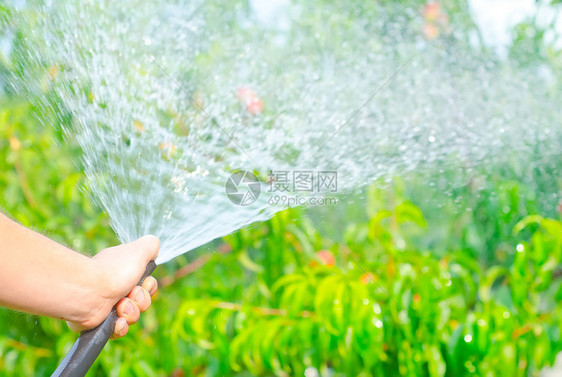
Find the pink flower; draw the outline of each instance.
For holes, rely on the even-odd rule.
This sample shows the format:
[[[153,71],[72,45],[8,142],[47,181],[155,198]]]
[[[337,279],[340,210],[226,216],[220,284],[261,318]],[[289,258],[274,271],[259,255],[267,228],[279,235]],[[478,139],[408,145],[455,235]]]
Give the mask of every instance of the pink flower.
[[[426,3],[424,7],[423,14],[424,19],[429,22],[434,22],[438,20],[440,16],[443,12],[441,6],[438,2],[431,1],[427,3]]]
[[[263,102],[257,95],[253,90],[247,87],[242,87],[237,90],[236,97],[241,101],[245,108],[247,112],[253,115],[259,115],[263,110]]]
[[[439,35],[440,33],[438,28],[432,23],[425,23],[423,29],[423,33],[426,38],[431,40],[436,39]]]
[[[426,3],[422,12],[423,17],[425,21],[423,28],[423,34],[426,38],[431,40],[436,38],[440,35],[444,33],[448,32],[449,26],[449,19],[448,15],[444,12],[440,3],[435,1],[431,1]]]

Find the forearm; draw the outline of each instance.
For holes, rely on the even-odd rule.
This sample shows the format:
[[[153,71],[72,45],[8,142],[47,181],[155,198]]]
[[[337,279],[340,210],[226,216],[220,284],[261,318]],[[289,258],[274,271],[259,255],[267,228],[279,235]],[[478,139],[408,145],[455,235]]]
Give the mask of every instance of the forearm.
[[[97,284],[100,280],[100,276],[91,258],[71,250],[49,239],[14,222],[0,213],[0,259],[1,263],[0,284],[0,305],[27,312],[59,318],[72,321],[80,321],[90,315],[94,303],[99,300]]]

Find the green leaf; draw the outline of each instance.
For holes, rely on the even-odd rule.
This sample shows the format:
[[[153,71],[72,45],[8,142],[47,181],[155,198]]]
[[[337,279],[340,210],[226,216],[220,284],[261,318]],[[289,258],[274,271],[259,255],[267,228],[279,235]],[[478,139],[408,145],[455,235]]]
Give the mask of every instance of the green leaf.
[[[252,261],[248,254],[246,250],[245,250],[240,253],[239,254],[238,259],[242,266],[251,271],[257,273],[263,273],[264,270],[263,266],[260,265]]]
[[[431,345],[427,347],[426,346],[425,357],[428,364],[429,376],[432,377],[443,377],[446,372],[446,364],[444,359],[437,345]]]
[[[403,202],[397,206],[395,210],[396,212],[396,218],[399,223],[403,223],[409,221],[414,223],[423,228],[425,228],[427,225],[426,221],[420,209],[410,202]]]

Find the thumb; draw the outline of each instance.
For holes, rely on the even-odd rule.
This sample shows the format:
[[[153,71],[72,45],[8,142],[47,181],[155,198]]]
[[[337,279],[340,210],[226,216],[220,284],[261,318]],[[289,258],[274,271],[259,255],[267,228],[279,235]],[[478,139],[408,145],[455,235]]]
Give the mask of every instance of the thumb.
[[[114,281],[120,292],[125,294],[133,288],[143,274],[148,263],[156,258],[159,252],[160,242],[158,238],[151,235],[146,235],[134,241],[102,250],[94,258],[102,270],[108,275],[108,279]]]
[[[145,262],[144,265],[148,264],[150,261],[155,260],[158,255],[160,246],[160,240],[156,236],[150,235],[146,235],[134,241],[122,246],[127,246],[128,251],[135,254],[139,257],[142,255],[141,261]]]

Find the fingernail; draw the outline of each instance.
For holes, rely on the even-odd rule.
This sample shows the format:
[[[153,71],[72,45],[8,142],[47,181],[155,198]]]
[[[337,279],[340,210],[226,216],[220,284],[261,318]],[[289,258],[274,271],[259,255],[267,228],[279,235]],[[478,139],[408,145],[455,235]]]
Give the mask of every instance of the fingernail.
[[[143,289],[140,289],[138,293],[135,296],[135,300],[137,303],[141,303],[143,302],[145,298]]]
[[[146,290],[150,292],[151,292],[154,287],[154,280],[152,279],[148,279],[147,284]]]
[[[123,321],[118,320],[116,323],[114,332],[117,334],[118,334],[122,331],[124,324],[123,326]]]
[[[134,310],[133,305],[130,301],[127,301],[126,305],[125,303],[124,314],[127,315],[132,314]]]

